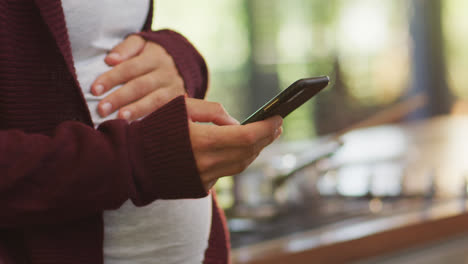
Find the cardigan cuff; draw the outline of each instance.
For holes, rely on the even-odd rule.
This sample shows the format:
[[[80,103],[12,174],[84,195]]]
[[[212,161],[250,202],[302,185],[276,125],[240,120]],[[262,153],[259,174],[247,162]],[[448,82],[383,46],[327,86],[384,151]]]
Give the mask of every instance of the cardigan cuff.
[[[170,30],[164,29],[166,30],[152,31],[144,31],[137,34],[147,40],[154,42],[162,46],[172,57],[180,74],[184,81],[186,90],[190,97],[194,98],[203,99],[205,96],[208,85],[208,70],[205,62],[203,58],[193,45],[184,37],[180,34]]]
[[[130,152],[130,157],[134,157],[133,163],[135,168],[134,175],[134,181],[135,191],[130,195],[135,205],[140,206],[146,205],[157,199],[177,199],[200,198],[208,195],[202,184],[191,147],[186,107],[184,96],[179,96],[141,121],[132,123],[129,135],[131,142],[136,142],[137,146],[133,155]]]

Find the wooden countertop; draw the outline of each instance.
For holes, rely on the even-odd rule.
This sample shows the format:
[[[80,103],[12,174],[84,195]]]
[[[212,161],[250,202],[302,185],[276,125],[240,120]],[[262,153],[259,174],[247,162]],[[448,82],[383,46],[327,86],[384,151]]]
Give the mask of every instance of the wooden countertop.
[[[327,225],[323,227],[233,250],[232,259],[234,264],[317,263],[347,263],[381,255],[423,244],[445,239],[468,232],[467,196],[447,195],[455,190],[460,190],[462,179],[466,182],[468,163],[468,155],[462,155],[468,152],[468,117],[444,117],[408,125],[399,126],[416,144],[422,164],[428,163],[438,168],[437,175],[435,181],[436,187],[440,193],[440,199],[433,200],[419,209],[397,214],[382,214],[350,219],[345,221]],[[449,183],[454,181],[458,184]]]
[[[271,241],[264,242],[253,246],[233,250],[233,263],[265,264],[286,263],[290,264],[309,263],[346,263],[380,255],[407,248],[447,238],[464,233],[468,233],[468,214],[464,208],[461,201],[455,201],[432,206],[423,211],[372,219],[357,219],[343,223],[334,224],[317,230],[313,230]]]

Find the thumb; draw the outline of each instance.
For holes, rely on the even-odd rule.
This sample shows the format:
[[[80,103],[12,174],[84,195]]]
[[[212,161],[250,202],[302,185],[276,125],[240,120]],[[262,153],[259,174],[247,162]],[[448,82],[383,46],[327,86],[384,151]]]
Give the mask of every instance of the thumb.
[[[239,125],[239,122],[228,114],[224,108],[220,103],[204,101],[204,100],[189,98],[185,98],[186,102],[188,115],[190,119],[194,122],[211,122],[217,125]]]
[[[104,61],[110,66],[114,66],[122,62],[127,60],[140,54],[144,47],[146,42],[143,38],[137,35],[131,35],[112,49],[106,57]]]

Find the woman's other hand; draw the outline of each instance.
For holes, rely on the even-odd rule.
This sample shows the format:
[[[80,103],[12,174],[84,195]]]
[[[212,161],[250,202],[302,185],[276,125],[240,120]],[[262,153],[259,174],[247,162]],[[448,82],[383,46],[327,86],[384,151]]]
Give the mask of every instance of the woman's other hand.
[[[141,37],[136,35],[131,35],[118,45],[112,49],[106,57],[105,62],[113,68],[98,77],[92,85],[91,90],[92,94],[98,96],[108,91],[119,84],[124,86],[112,92],[101,101],[98,106],[98,113],[104,117],[119,109],[118,117],[130,121],[140,118],[149,114],[179,95],[185,94],[184,82],[180,75],[172,58],[161,46],[155,43],[147,41]]]
[[[277,116],[261,121],[242,126],[226,112],[220,104],[201,100],[186,98],[188,115],[191,120],[189,122],[190,138],[194,155],[201,178],[203,184],[206,190],[210,189],[220,177],[232,175],[239,173],[246,169],[255,159],[263,149],[281,135],[282,131],[282,118]],[[216,125],[200,124],[195,122],[211,122]]]

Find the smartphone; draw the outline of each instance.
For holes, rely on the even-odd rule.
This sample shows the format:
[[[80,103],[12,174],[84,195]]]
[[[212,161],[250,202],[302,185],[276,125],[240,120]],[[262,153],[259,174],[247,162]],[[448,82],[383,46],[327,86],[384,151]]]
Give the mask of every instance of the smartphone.
[[[301,79],[295,82],[269,101],[263,106],[242,122],[242,125],[266,119],[272,116],[279,115],[284,118],[290,113],[306,102],[323,89],[329,84],[330,80],[328,76],[322,76],[311,78]]]

